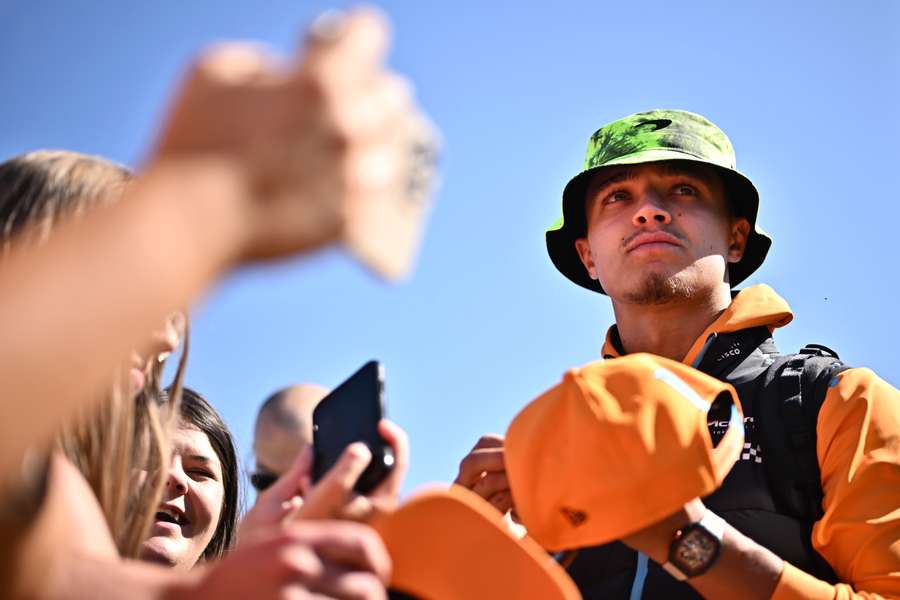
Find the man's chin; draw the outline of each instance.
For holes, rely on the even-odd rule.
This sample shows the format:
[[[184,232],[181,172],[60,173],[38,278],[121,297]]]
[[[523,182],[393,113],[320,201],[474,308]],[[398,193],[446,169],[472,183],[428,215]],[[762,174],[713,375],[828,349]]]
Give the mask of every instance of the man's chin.
[[[682,273],[669,273],[658,271],[649,273],[637,284],[624,294],[626,300],[630,303],[644,305],[659,305],[690,298],[693,292],[689,279]]]

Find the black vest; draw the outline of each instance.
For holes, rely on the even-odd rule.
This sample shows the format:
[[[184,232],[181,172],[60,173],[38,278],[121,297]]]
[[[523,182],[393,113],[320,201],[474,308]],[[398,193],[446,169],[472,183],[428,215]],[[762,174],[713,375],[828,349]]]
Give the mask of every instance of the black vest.
[[[744,411],[745,443],[741,456],[718,490],[703,499],[704,504],[738,530],[798,568],[823,580],[835,582],[836,578],[828,564],[813,548],[811,542],[812,519],[799,519],[791,516],[772,493],[764,462],[778,457],[765,456],[760,443],[761,411],[758,405],[763,400],[772,401],[772,393],[764,393],[767,371],[779,355],[766,326],[728,334],[712,336],[694,366],[705,373],[732,384],[737,391]],[[579,550],[566,568],[586,600],[632,598],[697,599],[702,598],[686,583],[676,581],[657,564],[619,542]],[[713,440],[716,444],[726,430],[728,417],[710,412],[708,422]],[[613,329],[612,341],[619,347],[617,332]]]

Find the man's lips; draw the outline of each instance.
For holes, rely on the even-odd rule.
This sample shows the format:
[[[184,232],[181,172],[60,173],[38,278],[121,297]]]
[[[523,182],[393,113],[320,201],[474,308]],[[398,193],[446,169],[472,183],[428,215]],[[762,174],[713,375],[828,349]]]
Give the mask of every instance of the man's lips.
[[[641,247],[648,246],[658,247],[673,246],[680,247],[684,244],[677,237],[669,233],[660,231],[660,232],[639,233],[628,241],[625,247],[625,252],[630,253]]]

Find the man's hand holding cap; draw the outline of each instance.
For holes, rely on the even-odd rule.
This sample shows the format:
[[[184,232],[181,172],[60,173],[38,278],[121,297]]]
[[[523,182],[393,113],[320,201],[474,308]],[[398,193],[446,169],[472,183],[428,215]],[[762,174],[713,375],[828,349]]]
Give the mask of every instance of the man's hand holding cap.
[[[519,516],[531,536],[544,547],[553,551],[602,544],[627,536],[674,513],[690,501],[707,495],[719,487],[739,456],[743,443],[743,423],[737,394],[731,386],[683,364],[646,353],[593,363],[566,373],[562,382],[529,404],[512,422],[506,436],[506,468]],[[707,424],[707,415],[712,404],[723,402],[731,406],[728,430],[715,448]]]

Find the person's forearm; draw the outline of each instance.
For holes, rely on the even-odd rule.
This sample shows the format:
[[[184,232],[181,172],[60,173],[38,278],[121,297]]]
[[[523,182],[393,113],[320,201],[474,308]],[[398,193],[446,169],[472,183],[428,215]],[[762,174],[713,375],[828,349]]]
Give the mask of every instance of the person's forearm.
[[[5,387],[0,406],[0,473],[14,472],[28,447],[47,438],[81,406],[103,394],[117,366],[122,365],[132,349],[140,350],[152,331],[159,328],[168,312],[188,304],[234,261],[243,243],[242,217],[236,195],[243,193],[242,182],[226,165],[196,162],[154,166],[131,186],[122,202],[59,228],[47,245],[14,252],[0,270],[0,379]]]
[[[190,573],[132,560],[106,560],[88,556],[70,556],[60,560],[66,564],[60,566],[52,589],[47,591],[47,596],[60,600],[80,600],[84,598],[102,598],[110,600],[168,600],[196,597],[196,586],[202,574],[202,567]]]
[[[725,532],[721,553],[718,560],[707,573],[688,581],[704,598],[729,598],[737,600],[762,600],[771,598],[782,572],[784,564],[783,560],[767,549],[742,534],[729,525]]]
[[[730,525],[726,525],[719,557],[706,573],[686,581],[705,598],[726,598],[740,600],[763,600],[771,597],[781,576],[784,565],[783,559],[744,535]],[[662,565],[668,560],[669,549],[676,532],[687,523],[698,522],[707,510],[698,499],[685,505],[684,509],[653,525],[623,539],[625,543]]]

